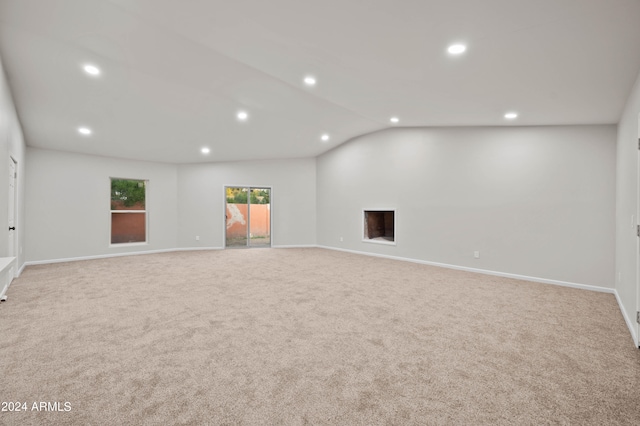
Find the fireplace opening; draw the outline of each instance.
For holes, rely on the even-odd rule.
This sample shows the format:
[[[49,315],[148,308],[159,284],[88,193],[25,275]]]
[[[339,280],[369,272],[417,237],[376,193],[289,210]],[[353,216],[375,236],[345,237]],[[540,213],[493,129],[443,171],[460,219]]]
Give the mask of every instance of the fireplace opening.
[[[395,243],[395,210],[364,210],[364,235],[363,240],[368,242],[391,243]]]

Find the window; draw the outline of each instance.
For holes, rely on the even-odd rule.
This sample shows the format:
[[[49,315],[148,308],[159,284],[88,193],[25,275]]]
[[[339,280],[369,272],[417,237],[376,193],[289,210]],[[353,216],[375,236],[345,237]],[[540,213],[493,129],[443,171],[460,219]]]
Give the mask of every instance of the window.
[[[364,210],[363,225],[363,241],[385,244],[391,244],[395,245],[395,210]]]
[[[111,198],[110,202],[111,216],[111,244],[136,243],[143,243],[147,241],[146,200],[146,193],[147,181],[141,180],[111,178]]]

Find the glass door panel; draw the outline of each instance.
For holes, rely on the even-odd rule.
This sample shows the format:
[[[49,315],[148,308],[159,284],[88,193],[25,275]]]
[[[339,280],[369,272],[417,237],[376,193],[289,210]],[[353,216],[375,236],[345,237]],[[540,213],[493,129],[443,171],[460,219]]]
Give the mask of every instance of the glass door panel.
[[[249,214],[248,195],[249,189],[244,187],[225,187],[226,195],[226,247],[248,247],[249,224],[248,215]]]
[[[249,207],[249,245],[252,247],[271,247],[271,235],[270,188],[250,188]]]

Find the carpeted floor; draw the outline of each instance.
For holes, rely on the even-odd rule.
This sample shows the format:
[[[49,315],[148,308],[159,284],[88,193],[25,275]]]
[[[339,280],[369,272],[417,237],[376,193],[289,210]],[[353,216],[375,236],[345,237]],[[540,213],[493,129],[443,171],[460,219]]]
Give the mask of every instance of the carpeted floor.
[[[112,425],[125,424],[297,425],[452,425],[538,425],[543,424],[640,425],[640,351],[635,349],[613,295],[502,278],[320,249],[256,249],[155,254],[28,267],[9,289],[9,300],[0,305],[0,401],[26,403],[27,411],[0,412],[0,424]]]

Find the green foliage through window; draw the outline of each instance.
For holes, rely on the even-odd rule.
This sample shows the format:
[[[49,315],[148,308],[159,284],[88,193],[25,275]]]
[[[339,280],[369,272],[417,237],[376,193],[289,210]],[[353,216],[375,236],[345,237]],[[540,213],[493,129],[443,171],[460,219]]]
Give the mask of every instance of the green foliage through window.
[[[248,192],[246,187],[237,188],[227,187],[226,190],[226,195],[227,203],[234,204],[247,204],[247,192]],[[250,195],[250,204],[270,204],[270,189],[252,189]]]
[[[145,210],[146,196],[146,182],[142,180],[118,179],[111,179],[111,210],[117,210],[124,207],[128,208],[135,207],[141,210]]]

